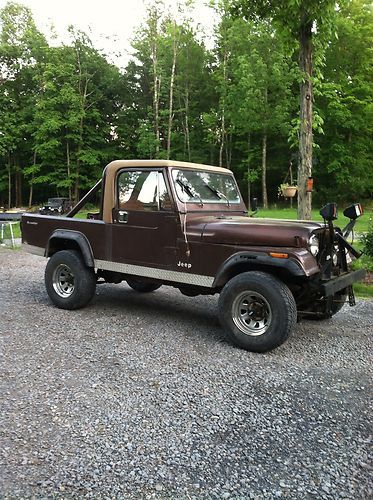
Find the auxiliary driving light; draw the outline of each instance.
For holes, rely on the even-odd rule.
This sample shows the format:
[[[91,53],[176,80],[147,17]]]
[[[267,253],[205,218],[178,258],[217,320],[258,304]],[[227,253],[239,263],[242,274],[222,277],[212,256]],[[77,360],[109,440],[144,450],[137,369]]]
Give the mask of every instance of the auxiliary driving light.
[[[329,221],[336,220],[338,216],[337,213],[337,207],[336,203],[328,203],[322,207],[319,213],[323,218],[324,220]]]
[[[348,207],[343,211],[343,215],[348,218],[352,220],[354,220],[363,215],[363,208],[360,203],[356,203]]]

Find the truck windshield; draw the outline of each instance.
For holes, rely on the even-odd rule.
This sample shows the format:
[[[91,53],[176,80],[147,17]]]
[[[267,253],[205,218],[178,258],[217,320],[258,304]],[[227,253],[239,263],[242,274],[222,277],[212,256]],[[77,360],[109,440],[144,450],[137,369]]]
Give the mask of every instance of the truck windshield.
[[[230,175],[215,172],[173,169],[172,174],[177,195],[181,202],[198,203],[221,203],[229,206],[232,203],[240,203],[240,196],[234,181]]]

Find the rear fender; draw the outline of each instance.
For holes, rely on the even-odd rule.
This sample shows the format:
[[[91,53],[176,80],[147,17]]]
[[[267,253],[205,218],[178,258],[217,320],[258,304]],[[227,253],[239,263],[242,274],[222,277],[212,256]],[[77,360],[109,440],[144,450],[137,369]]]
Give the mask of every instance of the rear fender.
[[[72,249],[78,249],[81,253],[84,261],[87,267],[94,267],[94,261],[92,249],[88,239],[84,234],[78,231],[60,229],[56,229],[51,235],[48,241],[45,253],[45,257],[50,257],[59,250]]]

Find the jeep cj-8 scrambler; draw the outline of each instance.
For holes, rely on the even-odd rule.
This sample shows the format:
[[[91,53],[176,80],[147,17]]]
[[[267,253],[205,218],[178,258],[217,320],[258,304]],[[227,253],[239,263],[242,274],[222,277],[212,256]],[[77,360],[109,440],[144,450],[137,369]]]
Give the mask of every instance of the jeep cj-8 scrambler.
[[[126,281],[131,288],[140,293],[153,292],[162,285],[174,286],[187,296],[220,293],[218,308],[222,328],[232,342],[249,351],[264,352],[281,345],[288,337],[298,318],[328,319],[340,310],[347,298],[351,306],[355,304],[352,284],[364,277],[364,270],[349,271],[349,262],[360,255],[346,240],[342,231],[332,224],[337,217],[335,204],[328,204],[320,211],[325,223],[305,221],[273,220],[249,217],[231,170],[198,164],[157,160],[112,161],[105,169],[102,178],[65,217],[24,214],[22,218],[22,237],[25,250],[48,258],[45,274],[46,289],[52,302],[62,309],[76,309],[85,306],[94,296],[97,282],[118,283]],[[73,217],[100,192],[101,204],[98,213],[89,213],[86,220]],[[349,233],[361,211],[360,204],[354,204],[343,213],[351,219],[344,233]]]

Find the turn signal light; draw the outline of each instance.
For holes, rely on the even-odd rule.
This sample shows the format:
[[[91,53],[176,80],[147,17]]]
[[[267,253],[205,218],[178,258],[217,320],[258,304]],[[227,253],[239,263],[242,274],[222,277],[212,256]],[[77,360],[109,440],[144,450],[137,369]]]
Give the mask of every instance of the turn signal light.
[[[272,257],[276,258],[280,258],[285,259],[289,257],[290,256],[286,253],[279,253],[275,252],[271,252],[268,254]]]

